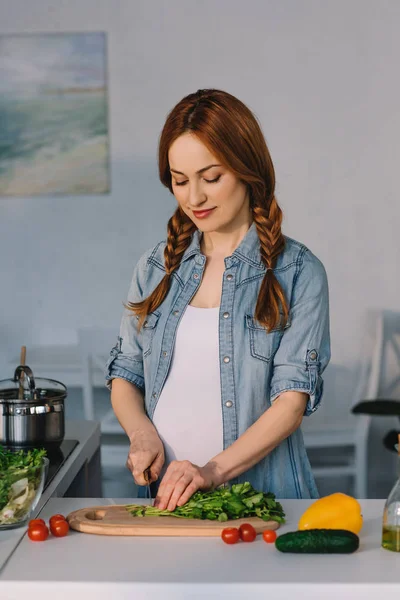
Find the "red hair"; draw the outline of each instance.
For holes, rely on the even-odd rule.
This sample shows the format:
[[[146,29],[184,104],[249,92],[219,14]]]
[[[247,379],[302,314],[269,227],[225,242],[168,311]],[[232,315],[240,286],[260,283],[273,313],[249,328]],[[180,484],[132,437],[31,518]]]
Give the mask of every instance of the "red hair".
[[[249,192],[251,210],[259,238],[261,259],[267,269],[259,291],[254,317],[269,331],[279,326],[283,327],[288,321],[288,306],[282,288],[273,271],[277,258],[284,248],[284,238],[281,231],[282,213],[275,197],[275,174],[273,164],[260,126],[255,116],[240,100],[226,92],[214,89],[205,89],[186,96],[169,112],[160,137],[158,157],[160,181],[173,193],[168,153],[173,142],[184,133],[193,133],[221,163],[246,185]],[[157,309],[168,293],[172,272],[178,268],[183,254],[189,245],[196,226],[184,212],[178,207],[167,223],[167,242],[164,252],[166,275],[147,298],[137,303],[128,302],[127,308],[131,309],[139,318],[139,327],[147,315]]]

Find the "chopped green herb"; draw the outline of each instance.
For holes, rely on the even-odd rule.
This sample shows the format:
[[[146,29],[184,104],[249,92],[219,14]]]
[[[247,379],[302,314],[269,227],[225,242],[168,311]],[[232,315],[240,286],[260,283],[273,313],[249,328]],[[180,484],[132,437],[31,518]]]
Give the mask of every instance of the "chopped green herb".
[[[215,520],[222,522],[234,519],[253,517],[258,517],[266,521],[273,520],[281,523],[285,522],[285,514],[280,503],[276,501],[273,492],[265,493],[254,490],[250,483],[246,482],[242,484],[237,484],[230,487],[222,487],[212,491],[206,492],[197,491],[185,505],[178,507],[173,511],[163,510],[147,505],[127,505],[126,509],[134,516],[172,516],[180,518],[204,519]]]

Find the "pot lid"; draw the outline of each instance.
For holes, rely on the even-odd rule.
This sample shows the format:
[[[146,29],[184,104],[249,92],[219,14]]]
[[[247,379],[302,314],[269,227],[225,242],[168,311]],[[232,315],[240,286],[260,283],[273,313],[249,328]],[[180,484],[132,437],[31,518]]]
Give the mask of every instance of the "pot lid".
[[[21,365],[16,368],[13,379],[0,380],[0,403],[5,402],[29,402],[40,403],[63,398],[67,396],[67,389],[65,385],[55,380],[44,378],[35,378],[32,371],[28,365]]]

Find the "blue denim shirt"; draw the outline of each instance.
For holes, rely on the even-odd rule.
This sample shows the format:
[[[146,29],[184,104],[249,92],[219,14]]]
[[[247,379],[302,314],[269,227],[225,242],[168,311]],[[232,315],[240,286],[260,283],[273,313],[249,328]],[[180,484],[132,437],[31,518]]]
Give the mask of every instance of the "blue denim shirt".
[[[275,329],[269,333],[254,318],[255,307],[260,286],[266,270],[261,260],[257,233],[254,222],[237,248],[225,261],[219,317],[219,346],[224,450],[252,425],[281,393],[292,389],[309,394],[305,415],[310,415],[318,408],[323,392],[322,373],[330,359],[328,284],[325,269],[317,257],[301,243],[287,237],[284,251],[279,255],[274,272],[284,291],[290,307],[289,320],[284,330]],[[151,420],[168,374],[177,330],[181,317],[200,285],[206,260],[200,249],[200,232],[196,230],[178,268],[173,274],[170,289],[164,301],[155,312],[148,315],[141,331],[137,333],[137,317],[127,310],[123,313],[119,337],[106,365],[106,378],[109,389],[111,378],[122,378],[136,385],[143,393],[147,415]],[[279,498],[318,498],[318,493],[304,445],[301,429],[299,428],[267,456],[230,483],[249,481],[255,489],[272,492]],[[161,242],[142,256],[135,267],[128,297],[129,301],[139,301],[150,294],[165,274],[163,253],[166,242]],[[181,391],[190,401],[190,389]],[[139,495],[144,497],[145,489],[139,488]],[[158,484],[151,489],[154,495]],[[175,416],[179,428],[179,415]]]

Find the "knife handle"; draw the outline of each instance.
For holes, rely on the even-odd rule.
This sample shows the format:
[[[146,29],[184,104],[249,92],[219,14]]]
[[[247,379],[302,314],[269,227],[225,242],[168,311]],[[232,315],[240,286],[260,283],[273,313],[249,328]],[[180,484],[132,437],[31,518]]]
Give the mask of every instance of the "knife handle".
[[[149,485],[150,477],[150,467],[148,467],[143,473],[143,475],[147,485]]]

